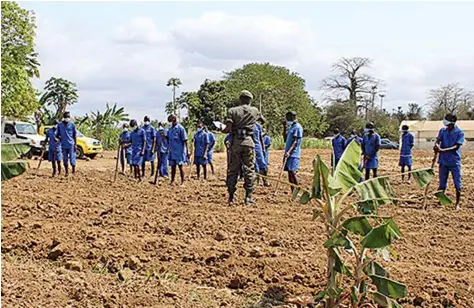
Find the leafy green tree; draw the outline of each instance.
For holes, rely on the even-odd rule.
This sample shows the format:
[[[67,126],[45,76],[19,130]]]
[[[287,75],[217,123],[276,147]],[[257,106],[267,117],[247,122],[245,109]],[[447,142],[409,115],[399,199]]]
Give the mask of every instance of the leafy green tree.
[[[1,102],[2,100],[1,109],[2,115],[22,119],[27,118],[37,107],[37,102],[34,89],[29,78],[39,77],[39,63],[37,59],[38,54],[34,51],[35,25],[35,17],[33,12],[23,9],[15,2],[1,1],[2,22],[1,31],[1,48],[2,52],[1,59],[2,66],[1,77]]]
[[[329,125],[328,128],[328,134],[331,135],[333,130],[337,128],[344,135],[349,135],[353,129],[361,133],[363,129],[365,124],[364,119],[354,114],[353,110],[353,106],[347,103],[340,101],[342,102],[336,102],[331,104],[326,107],[326,119]]]
[[[408,111],[406,114],[407,119],[410,120],[420,120],[423,118],[422,113],[422,107],[415,103],[409,103],[408,106]]]
[[[227,108],[234,106],[238,99],[240,91],[245,89],[251,92],[254,96],[253,105],[260,109],[262,114],[267,120],[267,129],[271,135],[276,135],[281,133],[281,121],[286,113],[291,110],[296,112],[300,121],[304,128],[311,128],[310,131],[305,130],[306,135],[310,132],[314,135],[322,133],[325,129],[324,119],[319,108],[314,107],[313,101],[305,90],[305,80],[295,72],[292,72],[285,67],[272,65],[268,63],[251,63],[230,72],[226,72],[224,76],[225,97]]]
[[[169,79],[167,83],[167,87],[172,87],[172,107],[171,109],[173,110],[172,114],[177,114],[179,119],[180,116],[180,110],[177,105],[176,102],[176,88],[179,88],[180,85],[182,85],[182,83],[180,79],[176,77],[173,77]]]
[[[91,132],[95,138],[101,139],[103,131],[107,130],[109,128],[117,128],[118,124],[129,120],[128,116],[125,112],[124,107],[118,108],[116,103],[111,107],[107,102],[106,106],[106,110],[102,113],[98,110],[95,112],[91,112],[91,114],[86,114],[85,118],[81,120],[81,124],[87,124],[90,128]]]
[[[396,112],[394,109],[393,117],[395,117],[398,121],[400,123],[406,119],[407,117],[407,116],[403,110],[401,106],[398,106]]]

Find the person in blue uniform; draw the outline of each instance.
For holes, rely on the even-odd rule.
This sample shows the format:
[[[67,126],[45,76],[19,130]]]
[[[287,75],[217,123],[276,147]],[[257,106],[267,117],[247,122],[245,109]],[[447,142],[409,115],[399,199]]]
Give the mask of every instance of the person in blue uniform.
[[[125,161],[130,167],[130,173],[133,173],[133,169],[131,163],[132,150],[131,143],[131,134],[129,130],[129,126],[126,122],[124,125],[123,123],[123,132],[120,134],[119,139],[119,143],[121,148],[120,153],[121,173],[125,175]]]
[[[263,177],[263,185],[266,186],[270,186],[270,185],[267,179],[268,173],[268,162],[267,155],[266,157],[268,151],[267,147],[265,143],[265,130],[263,127],[265,123],[265,120],[263,116],[260,116],[257,120],[257,124],[259,125],[260,129],[260,137],[261,135],[260,141],[262,150],[261,151],[262,153],[261,158],[257,153],[256,156],[256,162],[258,165],[258,171]],[[257,177],[257,184],[259,184],[259,177]]]
[[[447,187],[447,181],[450,172],[453,178],[454,184],[456,191],[456,209],[460,209],[461,192],[462,188],[461,159],[461,146],[465,143],[464,131],[456,125],[457,120],[457,116],[448,113],[443,120],[444,127],[440,130],[434,147],[434,151],[439,154],[439,185],[438,190],[446,191]]]
[[[400,153],[399,166],[401,167],[402,179],[403,182],[405,178],[405,167],[407,167],[409,172],[412,170],[412,151],[414,144],[414,135],[409,132],[409,128],[407,125],[403,125],[401,131],[401,144]],[[408,173],[408,183],[410,183],[411,173]]]
[[[57,134],[58,120],[54,120],[53,127],[48,130],[46,134],[46,138],[43,145],[43,152],[45,149],[47,143],[48,145],[48,159],[52,164],[52,177],[55,177],[56,173],[56,165],[57,167],[58,175],[62,174],[61,173],[61,169],[62,153],[61,145],[59,141],[56,137]]]
[[[209,137],[207,133],[204,129],[204,125],[202,121],[199,121],[197,125],[197,129],[193,136],[194,150],[194,165],[196,165],[197,177],[198,181],[200,178],[201,165],[203,169],[203,179],[206,180],[207,178],[207,165],[209,142]]]
[[[130,126],[132,131],[131,134],[131,145],[132,151],[131,162],[134,172],[134,177],[140,181],[142,180],[140,169],[141,166],[143,166],[143,158],[146,146],[145,132],[141,127],[140,129],[136,120],[132,119],[130,122]]]
[[[262,126],[260,123],[264,123],[264,119],[261,117],[259,117],[256,122],[253,131],[253,136],[255,147],[255,161],[254,168],[257,175],[256,181],[258,187],[260,182],[260,178],[258,175],[264,175],[265,171],[267,168],[265,160],[264,152],[265,152],[264,146]]]
[[[168,143],[167,130],[161,122],[156,134],[155,149],[157,154],[158,164],[157,169],[160,177],[168,178]]]
[[[142,128],[144,130],[146,143],[143,159],[142,168],[142,177],[145,177],[145,165],[147,161],[149,161],[151,165],[151,176],[155,175],[154,174],[154,167],[155,169],[154,162],[155,156],[153,150],[155,146],[155,138],[156,132],[155,128],[151,125],[150,119],[147,115],[144,118],[144,124]]]
[[[63,161],[65,169],[65,176],[69,176],[68,160],[72,167],[72,173],[75,174],[76,161],[77,139],[76,140],[77,134],[75,125],[71,121],[70,112],[66,111],[64,114],[62,122],[58,123],[58,128],[56,133],[56,137],[60,140],[62,151]]]
[[[207,159],[207,163],[210,167],[212,175],[214,175],[213,157],[213,153],[216,142],[216,138],[214,134],[209,130],[207,126],[204,126],[205,130],[208,135],[209,142]]]
[[[269,150],[271,146],[272,140],[271,142],[271,138],[267,133],[265,129],[263,131],[263,140],[265,147],[265,161],[267,169],[265,171],[265,176],[268,176],[269,162]],[[270,186],[270,185],[267,179],[264,179],[264,186]]]
[[[182,125],[178,123],[177,117],[175,115],[171,115],[167,118],[170,125],[168,131],[169,153],[169,164],[171,167],[171,180],[170,185],[174,185],[175,178],[176,174],[176,169],[178,166],[180,173],[181,181],[181,185],[184,185],[185,178],[184,169],[184,165],[189,158],[190,157],[187,134],[185,129]]]
[[[335,128],[333,132],[334,136],[331,141],[332,143],[333,154],[332,157],[332,168],[335,169],[339,161],[343,154],[345,147],[346,139],[340,134],[339,129]]]
[[[288,179],[291,184],[299,185],[297,173],[299,167],[301,151],[301,146],[303,135],[303,129],[301,125],[297,121],[295,112],[290,111],[286,115],[286,121],[283,121],[283,136],[286,141],[285,145],[285,149],[284,160],[286,160],[284,170],[288,172]],[[295,187],[291,187],[292,192]]]
[[[357,132],[354,130],[352,130],[350,137],[347,139],[344,145],[344,149],[345,148],[350,144],[352,140],[356,140],[356,141],[360,146],[362,143],[362,138],[358,136]]]
[[[378,161],[378,154],[380,146],[380,136],[375,132],[375,128],[372,122],[366,124],[365,132],[363,137],[362,146],[362,152],[364,164],[365,171],[365,180],[368,180],[370,177],[370,169],[373,173],[373,177],[377,177]]]

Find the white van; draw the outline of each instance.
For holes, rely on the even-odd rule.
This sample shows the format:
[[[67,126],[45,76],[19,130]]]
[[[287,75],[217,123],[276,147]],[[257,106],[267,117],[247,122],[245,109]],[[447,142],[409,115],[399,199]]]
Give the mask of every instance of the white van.
[[[19,121],[2,120],[1,125],[1,143],[22,143],[26,141],[29,143],[31,149],[27,156],[31,157],[34,155],[40,156],[42,151],[42,146],[45,140],[45,137],[38,134],[34,125],[31,123]]]

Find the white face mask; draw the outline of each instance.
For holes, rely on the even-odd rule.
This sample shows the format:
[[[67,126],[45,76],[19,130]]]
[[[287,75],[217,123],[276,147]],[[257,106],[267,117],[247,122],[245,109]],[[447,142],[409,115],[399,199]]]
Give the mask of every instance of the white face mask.
[[[70,118],[68,117],[66,118],[64,118],[63,121],[67,123],[70,122]]]
[[[447,126],[451,124],[455,124],[454,123],[449,121],[445,119],[443,119],[443,122],[444,126]]]
[[[147,126],[151,124],[150,123],[149,121],[145,121],[144,124],[145,125]]]
[[[136,126],[132,127],[132,131],[136,131],[138,128],[139,127]]]
[[[287,126],[291,126],[293,123],[293,121],[288,121],[287,119],[286,124],[287,122]]]
[[[124,128],[123,130],[124,132],[128,132],[128,128]]]

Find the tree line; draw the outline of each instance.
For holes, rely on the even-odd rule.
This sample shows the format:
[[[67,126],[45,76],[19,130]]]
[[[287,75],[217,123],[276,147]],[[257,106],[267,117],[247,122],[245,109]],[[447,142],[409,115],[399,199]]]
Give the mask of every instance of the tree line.
[[[401,107],[389,111],[383,104],[386,94],[384,81],[371,74],[372,60],[364,57],[340,58],[333,64],[331,74],[321,81],[320,89],[323,93],[321,101],[317,101],[305,90],[305,78],[285,67],[264,63],[250,63],[229,72],[224,72],[222,78],[215,80],[205,79],[197,90],[177,93],[182,83],[179,77],[171,77],[166,84],[172,91],[172,100],[165,104],[165,113],[175,113],[188,128],[194,127],[197,120],[203,120],[205,124],[212,128],[214,121],[224,121],[228,109],[236,104],[239,92],[243,89],[251,91],[254,96],[253,104],[259,109],[266,120],[266,129],[272,136],[280,133],[280,123],[288,109],[296,112],[307,136],[322,137],[331,134],[336,127],[344,134],[349,134],[352,130],[361,131],[367,121],[373,121],[382,137],[397,138],[400,122],[404,120],[441,120],[446,113],[456,113],[459,119],[474,119],[474,97],[472,89],[468,89],[457,83],[451,83],[432,90],[427,94],[426,102],[423,106],[415,102],[409,104],[406,111]],[[22,9],[16,2],[2,2],[2,115],[19,119],[25,119],[33,115],[38,126],[50,123],[52,119],[61,117],[68,106],[77,103],[79,98],[77,86],[74,82],[58,77],[51,77],[46,83],[43,91],[36,91],[31,82],[32,78],[39,78],[39,65],[38,56],[34,48],[35,28],[36,30],[34,12]],[[80,124],[96,137],[102,137],[109,127],[117,128],[120,122],[128,119],[124,109],[108,103],[104,112],[97,111],[78,118]]]

